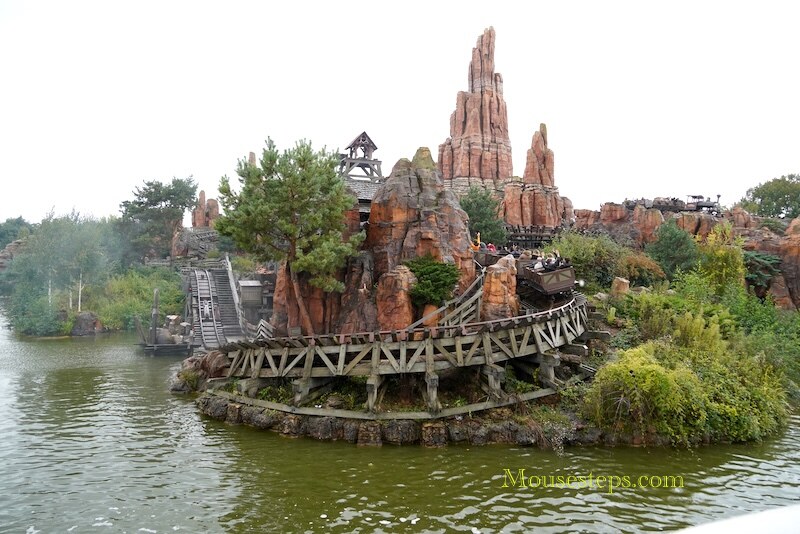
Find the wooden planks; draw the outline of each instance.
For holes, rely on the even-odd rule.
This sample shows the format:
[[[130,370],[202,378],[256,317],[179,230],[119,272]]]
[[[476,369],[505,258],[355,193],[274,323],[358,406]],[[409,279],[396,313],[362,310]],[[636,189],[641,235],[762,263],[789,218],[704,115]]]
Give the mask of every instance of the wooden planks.
[[[563,347],[564,351],[582,353],[586,351],[579,340],[591,337],[607,337],[607,333],[588,332],[586,327],[587,315],[585,298],[577,298],[567,304],[544,313],[481,323],[421,330],[410,333],[403,331],[261,340],[249,343],[234,343],[227,346],[230,363],[227,376],[241,378],[362,376],[428,372],[432,362],[436,371],[452,368],[490,364],[548,352]]]

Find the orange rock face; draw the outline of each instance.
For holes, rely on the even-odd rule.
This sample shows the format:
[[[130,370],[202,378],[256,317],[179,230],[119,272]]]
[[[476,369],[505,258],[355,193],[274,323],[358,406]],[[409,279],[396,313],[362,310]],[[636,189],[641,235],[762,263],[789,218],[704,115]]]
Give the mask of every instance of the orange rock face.
[[[526,165],[522,181],[526,184],[534,184],[551,187],[554,187],[554,154],[547,146],[547,134],[546,125],[542,123],[539,130],[534,133],[532,140],[531,148],[527,152]]]
[[[627,209],[623,205],[614,203],[606,203],[602,205],[600,212],[600,223],[605,224],[627,220],[629,213]]]
[[[638,204],[633,211],[632,218],[632,222],[639,229],[641,243],[649,243],[655,241],[655,233],[659,226],[664,223],[664,216],[658,209],[648,209]]]
[[[315,333],[326,333],[331,331],[331,327],[339,315],[339,293],[326,293],[322,289],[312,286],[308,282],[308,276],[304,273],[299,273],[300,287]],[[301,326],[299,310],[294,294],[289,275],[283,263],[278,269],[273,300],[273,314],[271,322],[277,331],[283,335],[287,334],[289,327],[297,327]]]
[[[412,161],[405,159],[398,161],[391,174],[377,191],[372,201],[365,248],[371,250],[374,256],[375,275],[379,277],[395,268],[406,260],[429,254],[436,260],[455,264],[461,272],[459,286],[464,290],[475,279],[475,269],[468,234],[466,213],[462,210],[454,193],[445,187],[428,150],[420,148]]]
[[[376,294],[377,314],[378,326],[380,330],[399,330],[408,327],[414,320],[414,308],[409,293],[411,289],[416,283],[416,276],[406,267],[401,265],[382,275],[379,280]]]
[[[480,182],[487,181],[497,186],[512,175],[511,148],[508,135],[507,107],[503,97],[503,77],[494,71],[495,30],[489,27],[479,39],[473,51],[468,74],[469,91],[458,93],[455,110],[450,119],[450,136],[439,148],[439,169],[444,179],[466,178],[466,190],[472,177]]]
[[[708,236],[714,226],[718,225],[721,220],[709,214],[698,212],[682,212],[676,215],[676,222],[678,226],[689,233],[700,237],[704,239]]]
[[[200,190],[197,206],[192,210],[192,226],[198,228],[214,228],[214,221],[220,216],[219,205],[216,199],[206,199],[205,192]]]
[[[785,238],[781,244],[780,248],[781,266],[781,271],[785,281],[786,288],[791,300],[795,307],[800,308],[800,216],[792,221],[785,233]]]
[[[345,291],[341,294],[339,318],[337,324],[336,332],[349,334],[361,332],[371,332],[377,330],[377,308],[373,293],[374,279],[372,254],[363,250],[359,255],[348,262],[348,268]]]
[[[508,255],[486,269],[481,308],[481,319],[486,321],[511,317],[518,315],[519,311],[519,299],[516,293],[516,262],[512,255]]]

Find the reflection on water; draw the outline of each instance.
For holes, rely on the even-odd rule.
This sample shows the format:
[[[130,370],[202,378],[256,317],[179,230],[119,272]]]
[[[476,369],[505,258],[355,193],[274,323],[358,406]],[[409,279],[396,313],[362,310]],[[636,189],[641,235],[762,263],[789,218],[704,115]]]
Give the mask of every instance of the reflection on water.
[[[172,396],[165,392],[169,375],[180,365],[177,358],[152,358],[136,353],[132,338],[121,336],[83,340],[26,341],[0,327],[0,532],[33,532],[105,530],[133,532],[402,531],[563,532],[665,531],[738,513],[794,503],[800,496],[800,469],[793,454],[800,445],[799,418],[785,434],[763,444],[704,447],[693,450],[581,448],[568,449],[561,455],[536,449],[499,446],[426,449],[414,446],[373,448],[289,438],[244,427],[233,427],[199,417],[189,398]],[[515,473],[522,467],[529,476],[668,475],[683,476],[683,489],[627,488],[613,491],[581,488],[502,488],[506,467]]]

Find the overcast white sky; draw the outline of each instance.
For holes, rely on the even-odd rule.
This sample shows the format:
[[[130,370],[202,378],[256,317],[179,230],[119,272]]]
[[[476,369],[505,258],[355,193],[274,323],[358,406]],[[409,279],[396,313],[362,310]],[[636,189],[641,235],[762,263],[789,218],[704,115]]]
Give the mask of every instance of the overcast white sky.
[[[533,131],[545,121],[556,160],[556,186],[580,208],[597,209],[602,202],[645,196],[722,195],[722,204],[733,204],[751,186],[780,175],[800,171],[800,82],[798,27],[800,2],[560,2],[552,1],[474,2],[322,2],[20,1],[0,0],[0,221],[19,215],[37,222],[53,207],[58,215],[74,209],[97,216],[118,214],[120,204],[145,180],[193,176],[212,198],[223,173],[233,177],[237,159],[260,149],[269,135],[283,148],[305,137],[319,147],[342,148],[365,129],[377,144],[386,175],[399,157],[411,157],[418,146],[429,146],[434,154],[447,136],[457,91],[467,89],[467,68],[476,39],[488,25],[496,28],[496,68],[504,77],[515,173],[521,175]]]

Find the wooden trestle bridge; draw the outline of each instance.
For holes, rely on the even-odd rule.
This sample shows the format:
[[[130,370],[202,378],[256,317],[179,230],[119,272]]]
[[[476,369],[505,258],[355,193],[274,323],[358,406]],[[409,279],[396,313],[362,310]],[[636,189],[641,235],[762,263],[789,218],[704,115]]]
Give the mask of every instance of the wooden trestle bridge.
[[[299,406],[307,401],[311,392],[329,384],[335,377],[367,377],[367,410],[376,412],[379,389],[387,376],[410,373],[424,374],[426,387],[423,393],[430,414],[437,414],[441,408],[437,393],[440,372],[452,368],[479,367],[483,387],[493,399],[501,400],[507,397],[502,388],[506,370],[500,364],[511,362],[529,371],[539,367],[539,378],[546,386],[557,388],[562,384],[555,378],[554,369],[563,359],[579,364],[588,351],[584,341],[594,333],[587,331],[587,300],[582,294],[570,292],[557,306],[544,310],[525,308],[523,315],[492,321],[478,321],[482,289],[482,274],[465,293],[435,312],[442,318],[436,327],[424,327],[421,320],[402,330],[303,337],[264,338],[225,344],[218,349],[229,357],[227,377],[241,379],[289,378],[294,380],[294,405]]]

